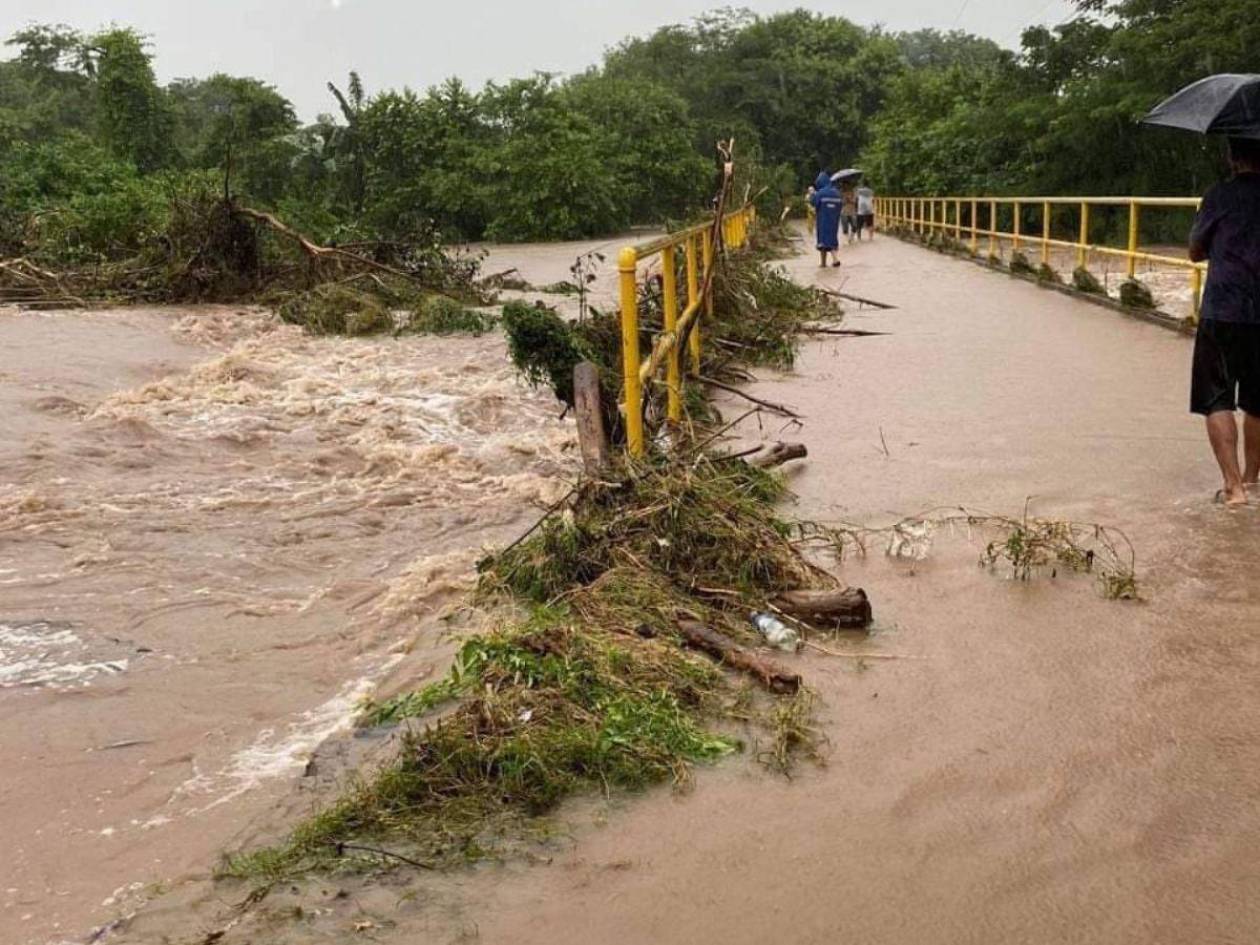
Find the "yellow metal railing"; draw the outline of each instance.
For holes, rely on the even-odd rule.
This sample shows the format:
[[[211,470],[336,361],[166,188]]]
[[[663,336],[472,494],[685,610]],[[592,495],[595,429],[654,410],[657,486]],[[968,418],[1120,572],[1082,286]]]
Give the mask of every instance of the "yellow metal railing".
[[[721,246],[736,248],[744,246],[755,219],[755,207],[748,205],[723,216],[719,240],[714,240],[714,223],[703,223],[652,241],[622,249],[619,255],[619,275],[624,386],[623,406],[628,450],[632,456],[642,456],[646,449],[643,424],[643,388],[654,381],[664,366],[667,394],[667,418],[674,423],[682,420],[682,359],[677,340],[687,335],[690,373],[697,376],[701,367],[701,315],[712,315],[712,274],[715,257]],[[659,255],[662,272],[663,331],[655,338],[648,359],[641,360],[638,308],[638,274],[640,265],[649,261]],[[678,253],[684,257],[686,305],[680,308],[678,277]]]
[[[1185,269],[1190,279],[1192,308],[1196,315],[1200,306],[1206,263],[1194,263],[1187,258],[1144,251],[1140,244],[1140,225],[1145,208],[1174,208],[1198,210],[1200,198],[1135,197],[950,197],[880,197],[875,203],[880,226],[899,225],[921,234],[944,233],[961,243],[966,236],[972,254],[978,253],[981,238],[986,238],[989,256],[999,255],[1001,240],[1009,241],[1013,250],[1022,250],[1026,244],[1040,247],[1041,262],[1049,266],[1052,248],[1074,249],[1078,267],[1086,267],[1090,253],[1125,259],[1128,279],[1134,279],[1140,262]],[[1091,210],[1100,207],[1125,207],[1128,211],[1127,244],[1122,248],[1089,242]],[[1079,218],[1076,239],[1053,238],[1054,212],[1060,207],[1077,207]],[[1023,233],[1020,224],[1028,207],[1040,208],[1040,233]],[[1002,216],[1009,216],[1011,230],[1001,230]]]

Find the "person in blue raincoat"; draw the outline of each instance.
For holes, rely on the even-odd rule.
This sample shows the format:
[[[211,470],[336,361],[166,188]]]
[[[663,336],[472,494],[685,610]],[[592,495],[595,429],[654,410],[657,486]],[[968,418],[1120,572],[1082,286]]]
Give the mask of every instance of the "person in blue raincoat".
[[[827,257],[830,252],[834,260],[834,265],[839,266],[838,250],[839,246],[839,230],[842,207],[842,195],[825,171],[820,173],[808,196],[809,201],[816,211],[816,240],[817,248],[820,253],[821,266],[825,268],[828,263]]]

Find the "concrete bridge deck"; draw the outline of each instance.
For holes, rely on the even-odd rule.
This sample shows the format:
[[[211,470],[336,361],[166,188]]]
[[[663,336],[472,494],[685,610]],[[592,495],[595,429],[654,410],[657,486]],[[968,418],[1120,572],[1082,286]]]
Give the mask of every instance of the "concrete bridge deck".
[[[1189,338],[888,238],[845,250],[843,269],[820,271],[812,253],[787,263],[796,278],[894,304],[893,311],[851,311],[848,324],[889,334],[810,343],[791,375],[766,379],[750,392],[800,407],[806,423],[788,437],[807,443],[811,458],[791,474],[801,517],[878,524],[937,506],[964,505],[1018,516],[1028,499],[1034,515],[1108,523],[1125,529],[1137,547],[1141,603],[1105,601],[1086,578],[1045,576],[1025,585],[979,569],[977,537],[941,535],[927,561],[888,560],[880,547],[844,566],[845,575],[871,592],[880,621],[871,648],[923,656],[921,661],[884,662],[863,673],[825,657],[811,659],[805,673],[821,693],[832,750],[829,766],[784,785],[732,765],[703,775],[690,798],[656,795],[632,803],[550,868],[510,872],[473,887],[473,913],[484,942],[624,942],[1107,943],[1242,942],[1260,929],[1260,787],[1260,591],[1254,578],[1260,545],[1260,507],[1229,513],[1210,502],[1218,481],[1198,419],[1187,414]],[[780,436],[768,420],[748,438]]]

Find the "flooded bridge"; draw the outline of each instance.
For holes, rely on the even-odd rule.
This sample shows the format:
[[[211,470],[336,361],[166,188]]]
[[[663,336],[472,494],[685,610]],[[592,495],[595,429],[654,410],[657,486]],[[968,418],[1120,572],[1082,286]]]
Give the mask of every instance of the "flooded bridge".
[[[511,863],[427,881],[422,903],[387,885],[355,890],[356,907],[378,940],[541,943],[759,941],[1152,943],[1249,940],[1259,923],[1260,765],[1260,593],[1249,574],[1260,539],[1260,510],[1215,507],[1216,474],[1198,419],[1188,415],[1188,337],[890,238],[842,249],[843,267],[821,271],[806,251],[785,262],[794,278],[892,307],[849,307],[845,324],[877,334],[809,341],[790,375],[764,375],[748,392],[796,407],[810,459],[789,473],[799,517],[875,527],[942,507],[1103,523],[1123,530],[1136,548],[1140,602],[1106,600],[1087,577],[1063,575],[1022,582],[977,566],[982,541],[964,526],[940,527],[922,560],[890,559],[876,543],[843,562],[842,576],[869,589],[879,615],[869,648],[915,658],[858,665],[816,654],[799,658],[821,699],[829,762],[783,782],[742,761],[703,772],[693,791],[573,805],[574,845],[543,864]],[[396,673],[421,674],[443,663],[441,606],[458,597],[479,547],[514,535],[573,473],[572,430],[541,397],[512,381],[500,339],[313,342],[246,312],[0,314],[8,360],[0,379],[7,433],[0,445],[0,798],[0,830],[12,847],[0,887],[0,925],[14,942],[79,941],[87,930],[209,872],[217,852],[244,836],[275,835],[275,804],[301,777],[314,744],[345,726],[356,698]],[[160,898],[119,941],[197,940],[197,899],[162,907]],[[577,246],[496,249],[491,257],[539,283],[562,275]],[[748,421],[738,434],[747,441],[782,438],[780,427]],[[359,940],[352,924],[319,940]],[[280,941],[311,941],[298,926]]]

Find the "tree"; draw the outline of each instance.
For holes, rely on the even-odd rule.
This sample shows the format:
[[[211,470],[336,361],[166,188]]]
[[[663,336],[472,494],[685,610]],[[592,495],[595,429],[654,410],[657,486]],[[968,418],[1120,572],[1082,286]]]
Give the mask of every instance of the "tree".
[[[99,131],[102,141],[111,152],[134,163],[142,171],[151,171],[166,165],[171,152],[172,116],[162,93],[156,83],[150,57],[145,48],[145,39],[133,29],[114,28],[97,34],[90,41]]]

